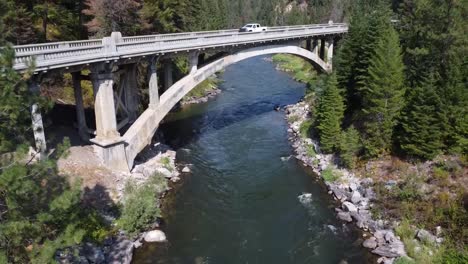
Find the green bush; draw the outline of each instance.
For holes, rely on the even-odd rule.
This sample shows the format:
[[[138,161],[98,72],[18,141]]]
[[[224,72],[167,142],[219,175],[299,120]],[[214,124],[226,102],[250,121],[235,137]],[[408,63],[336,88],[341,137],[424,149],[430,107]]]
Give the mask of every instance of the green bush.
[[[316,154],[315,150],[314,145],[310,144],[312,145],[307,145],[307,155],[310,157],[315,157],[316,155]]]
[[[135,234],[139,231],[146,228],[150,225],[155,222],[158,217],[161,217],[161,212],[159,206],[159,199],[160,193],[166,189],[166,181],[162,175],[156,174],[145,183],[139,186],[132,182],[128,182],[125,191],[125,200],[124,198],[121,217],[117,221],[119,227],[126,231],[131,235]]]
[[[305,120],[300,126],[300,133],[303,138],[306,138],[310,137],[310,133],[312,128],[313,123],[312,120]]]
[[[339,153],[341,160],[342,165],[353,170],[356,166],[357,160],[357,156],[362,146],[360,140],[360,136],[358,131],[352,126],[346,130],[342,132],[340,139],[339,148]]]
[[[339,172],[331,168],[326,168],[328,169],[323,170],[321,176],[322,174],[322,178],[327,182],[334,182],[341,178],[341,176]]]
[[[415,264],[415,261],[407,257],[399,257],[399,258],[395,260],[394,264]]]

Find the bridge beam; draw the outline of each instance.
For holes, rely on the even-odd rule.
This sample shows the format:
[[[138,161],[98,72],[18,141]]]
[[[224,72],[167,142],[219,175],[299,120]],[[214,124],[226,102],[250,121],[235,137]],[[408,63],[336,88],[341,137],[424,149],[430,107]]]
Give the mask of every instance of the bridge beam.
[[[125,155],[124,142],[117,130],[117,126],[113,87],[114,82],[113,78],[113,74],[108,64],[102,64],[93,67],[91,75],[92,80],[95,93],[95,105],[94,103],[96,122],[96,137],[90,141],[95,143],[95,148],[98,154],[106,166],[123,171],[129,171]]]
[[[148,72],[149,78],[149,108],[154,109],[156,109],[159,105],[159,92],[157,70],[157,62],[153,60],[155,59],[150,59],[149,62]]]
[[[82,90],[81,81],[82,77],[81,72],[75,72],[73,73],[72,74],[72,78],[74,90],[75,106],[76,109],[77,123],[79,135],[82,140],[86,142],[89,141],[88,127],[87,127],[85,114],[82,94]]]
[[[30,109],[31,112],[32,126],[34,137],[36,148],[36,150],[39,154],[39,158],[45,158],[46,154],[47,148],[44,129],[41,112],[39,105],[37,103],[33,103]],[[34,78],[28,82],[29,90],[33,93],[38,94],[40,90],[39,82]]]

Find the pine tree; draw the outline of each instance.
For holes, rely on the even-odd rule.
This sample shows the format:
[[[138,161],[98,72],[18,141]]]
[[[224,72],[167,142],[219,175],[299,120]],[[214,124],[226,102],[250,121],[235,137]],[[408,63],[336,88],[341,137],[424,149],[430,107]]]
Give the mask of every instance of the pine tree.
[[[345,167],[353,169],[356,165],[358,155],[361,149],[360,135],[358,131],[352,126],[342,132],[341,139],[340,137],[339,153],[341,160],[341,162]]]
[[[441,125],[444,119],[443,113],[441,112],[442,104],[440,99],[436,92],[435,82],[432,77],[420,86],[412,89],[410,93],[410,100],[402,115],[402,133],[399,137],[400,145],[401,149],[405,151],[408,156],[425,159],[431,159],[441,152],[442,145],[442,132],[443,126]]]
[[[400,13],[400,31],[401,41],[404,53],[404,60],[406,67],[406,79],[409,87],[421,86],[429,78],[429,74],[433,74],[436,78],[434,85],[443,107],[441,110],[444,115],[440,125],[444,126],[443,141],[444,145],[442,148],[446,151],[459,153],[468,151],[466,147],[466,139],[468,132],[467,116],[468,112],[468,91],[466,83],[467,66],[466,59],[467,50],[466,19],[467,6],[466,1],[446,0],[405,0],[401,6]]]
[[[392,145],[393,131],[401,110],[404,105],[404,77],[403,73],[404,67],[400,50],[398,33],[391,27],[384,32],[382,37],[378,42],[373,55],[370,60],[367,76],[360,91],[363,101],[363,112],[365,143],[366,154],[371,157],[378,156],[378,155],[389,151]]]
[[[343,98],[338,88],[335,73],[329,77],[325,90],[319,99],[319,104],[317,110],[317,126],[322,150],[326,153],[330,153],[337,149],[341,132],[341,124],[344,113],[344,107]]]
[[[343,42],[339,50],[335,61],[337,72],[337,79],[340,87],[345,87],[347,91],[346,94],[347,107],[346,112],[347,119],[355,123],[357,128],[360,128],[360,115],[362,107],[362,99],[361,89],[368,74],[368,68],[376,46],[383,33],[389,27],[390,19],[390,15],[388,7],[376,1],[376,4],[369,4],[365,1],[357,1],[362,4],[356,4],[352,12],[351,20],[348,33]]]

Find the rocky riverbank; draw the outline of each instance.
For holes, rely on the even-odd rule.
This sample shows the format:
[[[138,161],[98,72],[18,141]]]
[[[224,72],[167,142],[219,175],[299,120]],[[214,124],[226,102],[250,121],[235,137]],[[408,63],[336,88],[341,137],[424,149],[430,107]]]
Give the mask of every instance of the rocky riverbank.
[[[215,74],[201,83],[185,96],[181,101],[181,105],[188,105],[192,104],[205,103],[210,99],[216,97],[222,91],[218,87],[219,80]]]
[[[60,172],[83,180],[84,190],[94,190],[85,193],[84,202],[95,208],[108,224],[112,226],[116,234],[108,237],[99,245],[88,242],[74,247],[64,249],[56,253],[55,259],[60,263],[131,263],[134,248],[141,246],[143,241],[148,242],[165,242],[166,238],[163,232],[158,229],[160,223],[156,222],[151,226],[152,231],[130,235],[116,225],[118,216],[114,210],[116,204],[122,204],[130,194],[126,194],[126,186],[130,183],[137,187],[147,185],[156,174],[162,176],[165,180],[157,184],[152,183],[157,195],[154,202],[160,205],[158,200],[162,199],[171,188],[169,183],[180,182],[182,174],[191,172],[188,167],[183,167],[181,174],[175,164],[176,152],[164,144],[156,143],[145,150],[139,155],[134,168],[130,173],[117,172],[103,166],[91,147],[71,147],[69,157],[59,161]]]
[[[309,105],[303,101],[299,103],[285,107],[286,115],[289,125],[289,138],[295,150],[297,159],[302,161],[307,166],[311,167],[324,181],[330,193],[342,206],[335,208],[338,218],[349,223],[353,222],[364,231],[363,236],[367,237],[363,244],[364,247],[368,248],[375,254],[379,256],[378,263],[393,263],[396,258],[406,256],[405,247],[402,241],[395,235],[394,230],[397,224],[383,219],[373,219],[371,212],[373,206],[373,202],[376,196],[373,190],[373,180],[370,178],[361,177],[338,167],[334,156],[321,154],[319,146],[315,140],[303,136],[301,129],[302,124],[310,119],[309,114]]]

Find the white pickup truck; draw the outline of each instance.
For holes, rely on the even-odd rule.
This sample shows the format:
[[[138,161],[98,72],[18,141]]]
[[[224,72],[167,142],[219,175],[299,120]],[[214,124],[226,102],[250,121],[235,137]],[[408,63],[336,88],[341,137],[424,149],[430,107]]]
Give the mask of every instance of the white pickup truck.
[[[240,32],[257,32],[266,31],[267,29],[267,27],[263,27],[259,24],[251,23],[252,24],[247,24],[240,28],[239,31]]]

